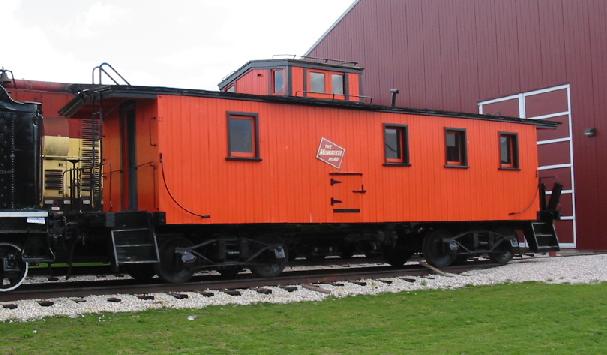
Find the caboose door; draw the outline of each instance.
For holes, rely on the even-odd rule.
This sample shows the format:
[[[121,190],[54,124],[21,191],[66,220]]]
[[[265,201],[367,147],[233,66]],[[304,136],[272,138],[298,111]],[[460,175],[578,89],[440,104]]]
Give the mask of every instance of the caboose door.
[[[122,173],[121,185],[122,191],[122,202],[123,210],[137,210],[138,206],[137,182],[137,159],[136,144],[137,140],[136,129],[136,120],[135,105],[131,103],[121,106],[121,161],[122,165],[121,169]]]
[[[363,173],[343,173],[330,173],[329,179],[330,189],[330,206],[334,215],[344,214],[353,215],[358,215],[361,213],[362,203],[362,199],[366,192],[363,182]]]

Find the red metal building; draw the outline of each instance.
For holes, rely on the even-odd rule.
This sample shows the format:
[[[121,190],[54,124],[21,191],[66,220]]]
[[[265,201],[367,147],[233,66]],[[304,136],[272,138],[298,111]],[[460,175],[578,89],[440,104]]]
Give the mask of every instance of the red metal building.
[[[397,106],[432,108],[464,112],[498,113],[529,119],[553,120],[563,123],[558,131],[538,131],[539,175],[548,182],[557,179],[565,184],[562,206],[563,219],[557,226],[562,247],[585,249],[607,249],[607,232],[600,222],[607,219],[607,190],[602,187],[602,182],[607,181],[607,119],[603,117],[607,109],[607,2],[601,0],[357,0],[305,55],[355,61],[365,68],[361,78],[361,94],[373,97],[375,103],[390,104],[390,89],[398,89]]]

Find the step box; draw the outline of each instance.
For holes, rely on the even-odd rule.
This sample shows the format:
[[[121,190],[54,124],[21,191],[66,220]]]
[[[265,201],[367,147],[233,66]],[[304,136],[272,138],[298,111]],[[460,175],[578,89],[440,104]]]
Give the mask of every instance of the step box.
[[[559,251],[560,249],[557,235],[553,224],[544,222],[531,222],[531,229],[533,241],[529,243],[531,248],[534,252],[540,252]]]
[[[150,228],[133,228],[131,229],[122,229],[112,230],[111,234],[114,251],[115,260],[117,265],[123,264],[144,263],[158,263],[159,257],[156,234]]]

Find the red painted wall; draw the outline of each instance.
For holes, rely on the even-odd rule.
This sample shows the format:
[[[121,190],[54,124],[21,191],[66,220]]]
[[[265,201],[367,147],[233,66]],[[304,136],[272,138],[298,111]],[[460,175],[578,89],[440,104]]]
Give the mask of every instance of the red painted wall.
[[[244,75],[234,82],[236,92],[241,93],[263,95],[272,95],[271,69],[252,69]]]
[[[157,116],[156,100],[140,100],[135,103],[136,121],[135,125],[136,139],[135,145],[137,169],[137,189],[138,209],[148,211],[158,211],[158,193],[160,184],[158,166],[159,158],[157,144],[157,131],[159,123],[162,119]],[[103,128],[104,132],[103,157],[103,188],[104,210],[109,211],[119,211],[126,210],[128,205],[128,178],[127,171],[123,157],[126,151],[124,125],[119,110],[114,110],[111,115],[104,118]]]
[[[604,115],[607,110],[607,27],[607,2],[600,0],[575,1],[566,0],[360,0],[342,20],[309,52],[309,56],[357,61],[364,69],[361,85],[363,94],[374,97],[374,102],[388,104],[390,100],[389,88],[400,88],[397,104],[402,106],[470,112],[478,112],[477,101],[568,83],[571,87],[578,235],[578,248],[607,249],[607,231],[600,222],[607,219],[607,190],[601,185],[607,178],[607,120]],[[584,136],[585,128],[597,128],[599,135],[591,138]]]
[[[281,93],[273,93],[273,84],[272,69],[264,69],[256,68],[248,70],[245,74],[233,81],[231,85],[223,89],[224,91],[233,85],[236,93],[240,93],[260,95],[288,95],[288,86],[291,82],[291,96],[306,97],[323,99],[357,101],[361,100],[359,86],[360,82],[358,73],[347,73],[336,70],[308,69],[296,66],[290,66],[291,77],[289,81],[288,74],[289,70],[285,67],[276,67],[284,70],[285,90]],[[317,72],[325,74],[325,89],[324,93],[312,93],[310,87],[310,72]],[[347,87],[343,88],[348,95],[332,95],[332,79],[331,74],[340,74],[344,75],[344,82],[347,82]]]
[[[388,113],[252,101],[165,95],[158,98],[157,155],[162,154],[166,180],[156,184],[159,210],[166,212],[167,222],[172,224],[201,223],[296,223],[411,221],[535,220],[538,206],[537,179],[536,130],[534,126],[481,120]],[[233,111],[258,114],[260,161],[227,161],[227,113]],[[383,123],[407,124],[409,128],[411,167],[384,167]],[[467,129],[469,169],[445,168],[444,127]],[[498,135],[500,131],[519,132],[521,169],[517,171],[498,170]],[[318,160],[316,154],[322,136],[347,149],[342,165],[339,170]],[[361,213],[334,213],[329,201],[344,194],[342,208],[361,208]],[[342,184],[330,185],[331,173],[361,173]],[[164,182],[180,205],[199,214],[211,214],[211,219],[202,219],[186,213],[172,201],[164,186]],[[147,131],[138,136],[137,149],[149,149]],[[115,166],[120,159],[116,154],[105,154],[106,162]],[[359,188],[362,183],[367,193],[353,196],[352,191]],[[106,133],[110,128],[111,120],[106,122]],[[163,181],[158,168],[157,181]],[[145,113],[138,112],[136,117],[145,117]],[[148,158],[138,156],[143,164]],[[161,166],[157,157],[154,165]]]
[[[57,112],[75,96],[70,92],[68,86],[71,84],[25,80],[16,80],[15,85],[11,83],[6,86],[8,92],[14,100],[21,101],[28,101],[42,103],[42,113],[44,117],[44,134],[48,136],[60,136],[78,138],[81,136],[80,120],[68,120]]]

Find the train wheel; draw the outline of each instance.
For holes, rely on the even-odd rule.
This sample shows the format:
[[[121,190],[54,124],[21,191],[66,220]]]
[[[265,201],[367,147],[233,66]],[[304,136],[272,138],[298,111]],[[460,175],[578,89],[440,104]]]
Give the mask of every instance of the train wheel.
[[[126,264],[126,270],[127,274],[137,281],[140,282],[150,282],[157,273],[154,264]]]
[[[404,265],[411,257],[414,253],[413,249],[404,242],[400,241],[393,247],[384,249],[384,258],[391,266],[396,267],[400,267]]]
[[[346,243],[342,245],[340,253],[340,257],[344,259],[347,259],[352,258],[355,253],[356,249],[354,244],[348,243]]]
[[[156,272],[163,281],[171,283],[183,283],[188,281],[192,277],[193,273],[183,262],[181,256],[175,253],[176,248],[183,248],[192,246],[191,240],[181,237],[171,237],[162,241],[159,250],[159,262],[156,267]]]
[[[450,250],[449,245],[443,241],[452,236],[447,230],[434,230],[424,237],[422,250],[427,262],[436,267],[446,267],[452,264],[455,260],[457,255],[454,251]]]
[[[512,246],[510,243],[510,238],[516,238],[516,233],[512,228],[496,228],[495,232],[504,236],[504,239],[497,247],[493,252],[489,254],[490,259],[494,262],[503,265],[507,264],[513,258],[514,254]]]
[[[216,270],[220,273],[222,279],[232,279],[236,278],[237,274],[243,269],[240,267],[226,267],[224,268]]]
[[[275,249],[266,251],[260,255],[255,264],[250,267],[252,272],[254,276],[267,278],[271,277],[275,277],[281,274],[286,266],[288,258],[286,248],[283,246],[277,246]]]
[[[6,292],[11,291],[19,287],[27,276],[28,268],[28,263],[23,258],[23,251],[18,247],[11,244],[0,244],[0,277],[1,279],[0,292]]]

